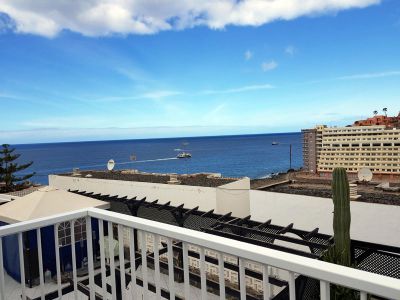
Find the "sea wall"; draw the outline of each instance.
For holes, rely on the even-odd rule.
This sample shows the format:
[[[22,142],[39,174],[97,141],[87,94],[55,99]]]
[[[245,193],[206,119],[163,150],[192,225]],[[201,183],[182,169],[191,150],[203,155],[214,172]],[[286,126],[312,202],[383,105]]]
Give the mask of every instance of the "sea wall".
[[[271,218],[273,223],[285,226],[291,223],[297,228],[307,230],[311,230],[315,228],[319,228],[321,233],[333,234],[332,224],[333,220],[333,204],[331,199],[327,198],[279,193],[251,190],[250,193],[250,212],[253,219],[262,222]],[[400,247],[400,237],[399,233],[400,225],[400,206],[386,205],[382,204],[351,201],[351,238],[354,239]]]

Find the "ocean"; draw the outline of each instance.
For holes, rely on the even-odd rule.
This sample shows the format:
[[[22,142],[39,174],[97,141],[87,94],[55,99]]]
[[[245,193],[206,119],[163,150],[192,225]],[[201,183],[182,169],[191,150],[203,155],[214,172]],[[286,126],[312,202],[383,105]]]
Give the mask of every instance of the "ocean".
[[[187,173],[210,172],[220,173],[226,177],[238,177],[247,176],[251,178],[263,178],[275,173],[288,171],[289,167],[289,145],[292,144],[292,168],[300,168],[302,164],[302,156],[301,133],[284,133],[280,134],[269,134],[226,136],[175,138],[129,140],[56,143],[26,144],[13,145],[21,155],[19,162],[34,161],[33,165],[23,173],[36,172],[36,174],[31,180],[36,183],[47,184],[49,174],[71,172],[73,168],[102,170],[106,170],[107,161],[112,158],[116,163],[115,169],[137,169],[144,172],[165,173],[176,173],[183,174]],[[183,149],[192,154],[192,159],[176,159],[179,149]],[[130,161],[131,154],[136,156],[136,161]],[[275,141],[279,145],[271,145]]]

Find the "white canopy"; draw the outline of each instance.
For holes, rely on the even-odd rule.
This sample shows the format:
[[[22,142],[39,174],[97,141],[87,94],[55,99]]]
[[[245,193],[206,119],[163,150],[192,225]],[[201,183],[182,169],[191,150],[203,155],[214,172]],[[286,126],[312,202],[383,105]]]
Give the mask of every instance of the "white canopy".
[[[96,208],[107,209],[110,207],[109,203],[73,193],[64,190],[60,190],[50,186],[46,186],[36,191],[0,206],[0,221],[2,221],[10,224],[55,215],[82,209],[95,207]]]

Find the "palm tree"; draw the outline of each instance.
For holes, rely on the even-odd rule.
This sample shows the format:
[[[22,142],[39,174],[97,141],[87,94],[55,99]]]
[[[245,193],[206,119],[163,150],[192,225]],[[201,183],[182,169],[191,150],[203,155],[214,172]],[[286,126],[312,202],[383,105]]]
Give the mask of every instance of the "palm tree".
[[[373,113],[375,116],[379,113],[378,112],[377,110],[374,110]]]
[[[387,116],[387,108],[383,108],[383,112],[385,113],[385,116]]]

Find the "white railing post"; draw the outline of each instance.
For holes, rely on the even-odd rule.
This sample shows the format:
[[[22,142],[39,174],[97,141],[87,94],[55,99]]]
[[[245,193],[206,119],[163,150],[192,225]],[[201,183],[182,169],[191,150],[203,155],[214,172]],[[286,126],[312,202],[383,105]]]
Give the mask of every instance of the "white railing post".
[[[125,299],[126,287],[126,280],[125,265],[124,250],[123,231],[123,226],[119,224],[118,225],[118,233],[119,253],[119,259],[120,273],[120,277],[121,293],[122,299]]]
[[[91,300],[95,300],[95,293],[94,272],[94,268],[93,247],[93,239],[92,230],[91,217],[87,215],[86,220],[86,234],[87,246],[88,264],[89,284],[89,290],[90,298]]]
[[[115,270],[114,250],[115,246],[114,243],[113,224],[110,220],[108,223],[108,231],[109,251],[109,256],[110,261],[109,264],[110,270],[111,280],[112,300],[116,300],[116,289]]]
[[[5,295],[5,286],[4,271],[3,254],[3,250],[2,237],[0,237],[0,299],[2,300],[6,300]]]
[[[221,300],[225,300],[225,274],[224,269],[225,271],[224,265],[224,261],[223,254],[220,252],[218,252],[218,261],[219,279],[219,286],[220,298]]]
[[[62,294],[61,275],[60,261],[59,242],[58,229],[59,223],[58,223],[54,225],[54,229],[55,247],[56,267],[57,286],[58,296],[60,300],[62,298]]]
[[[36,232],[37,241],[38,255],[39,275],[40,285],[41,299],[44,300],[45,298],[44,282],[43,265],[42,245],[41,238],[41,229],[37,227]]]
[[[263,299],[265,300],[269,300],[271,296],[271,286],[269,283],[270,266],[264,265],[262,266],[263,270]]]
[[[246,300],[246,284],[245,267],[245,260],[244,260],[241,258],[239,258],[239,278],[240,296],[241,300]]]
[[[368,296],[367,298],[367,293],[362,291],[360,291],[360,300],[367,300]]]
[[[188,248],[188,244],[184,242],[182,242],[183,261],[184,281],[184,291],[185,299],[190,299],[190,280],[189,267]]]
[[[133,228],[129,228],[129,232],[130,250],[130,259],[131,287],[131,292],[132,300],[136,298],[135,291],[137,290],[136,287],[136,265],[135,258],[136,260],[135,250],[136,252],[135,245],[135,239],[134,230]]]
[[[205,261],[205,248],[199,245],[200,263],[200,268],[201,286],[201,292],[202,300],[208,299],[207,298],[207,282],[206,284],[207,278],[207,273]]]
[[[146,237],[146,233],[145,231],[141,231],[141,246],[142,266],[142,272],[143,292],[143,297],[144,299],[148,299],[148,279],[147,260],[147,248]]]
[[[20,272],[21,286],[22,292],[21,294],[22,300],[26,300],[26,295],[25,276],[24,257],[24,253],[23,236],[23,232],[19,232],[21,233],[18,233],[18,240],[19,254]]]
[[[289,293],[289,299],[291,300],[295,300],[296,298],[295,280],[295,277],[294,272],[290,271],[288,271],[288,275]]]
[[[159,247],[160,239],[159,235],[154,235],[154,263],[155,279],[156,295],[156,299],[161,299],[160,279],[160,270],[159,251]]]
[[[173,249],[172,241],[169,237],[167,240],[167,251],[168,263],[169,283],[169,287],[170,299],[173,300],[175,299],[175,288],[174,269]]]
[[[321,300],[330,300],[330,283],[325,281],[320,280],[320,294]]]
[[[102,295],[104,299],[106,299],[107,293],[106,273],[105,258],[105,252],[104,233],[104,224],[103,220],[99,219],[98,218],[99,230],[99,236],[100,256],[101,273],[102,291]]]
[[[71,243],[72,261],[73,275],[74,299],[77,300],[78,300],[77,280],[77,276],[76,259],[76,247],[75,242],[76,244],[75,235],[75,220],[71,220],[73,221],[70,221],[71,235]]]

